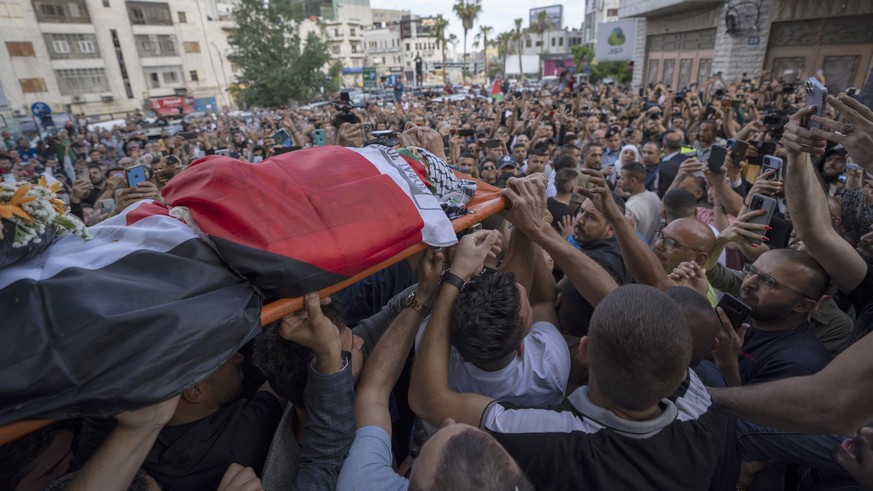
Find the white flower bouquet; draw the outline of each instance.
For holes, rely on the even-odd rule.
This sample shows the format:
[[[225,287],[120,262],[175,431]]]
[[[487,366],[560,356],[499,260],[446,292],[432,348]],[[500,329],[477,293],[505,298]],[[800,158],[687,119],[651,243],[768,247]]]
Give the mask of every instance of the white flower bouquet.
[[[0,268],[10,264],[20,259],[37,253],[49,245],[55,238],[71,232],[85,239],[90,238],[86,227],[79,219],[68,213],[67,205],[57,197],[59,183],[48,185],[42,177],[36,186],[23,182],[13,183],[0,182],[0,220],[3,224],[0,228]]]

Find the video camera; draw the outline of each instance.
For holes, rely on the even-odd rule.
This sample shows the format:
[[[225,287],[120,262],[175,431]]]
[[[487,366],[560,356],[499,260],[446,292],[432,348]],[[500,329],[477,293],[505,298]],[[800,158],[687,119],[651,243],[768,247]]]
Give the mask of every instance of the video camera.
[[[370,131],[371,139],[365,142],[364,141],[364,146],[375,144],[388,146],[389,147],[393,147],[399,143],[399,139],[393,130],[377,130],[377,131]]]

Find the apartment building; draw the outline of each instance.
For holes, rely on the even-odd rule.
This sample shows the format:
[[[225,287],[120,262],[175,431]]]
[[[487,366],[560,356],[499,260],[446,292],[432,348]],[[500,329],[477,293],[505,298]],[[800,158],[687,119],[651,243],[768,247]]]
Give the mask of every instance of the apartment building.
[[[152,1],[90,0],[7,0],[0,2],[0,64],[0,86],[12,113],[17,116],[29,113],[30,105],[38,101],[47,103],[57,113],[84,113],[90,115],[128,112],[136,109],[151,108],[162,113],[176,113],[193,110],[194,106],[229,106],[231,101],[226,90],[232,75],[228,57],[227,33],[234,27],[231,18],[232,2],[184,0]]]

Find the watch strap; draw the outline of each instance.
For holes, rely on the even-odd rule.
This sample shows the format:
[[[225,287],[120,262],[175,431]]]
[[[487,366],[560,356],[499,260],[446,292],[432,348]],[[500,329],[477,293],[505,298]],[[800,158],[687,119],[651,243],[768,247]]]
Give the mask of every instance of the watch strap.
[[[415,292],[412,292],[407,298],[405,306],[410,308],[426,316],[429,315],[432,309],[432,308],[417,301]]]
[[[450,284],[458,288],[459,291],[463,290],[466,283],[462,278],[452,273],[448,270],[445,270],[442,275],[442,281]]]

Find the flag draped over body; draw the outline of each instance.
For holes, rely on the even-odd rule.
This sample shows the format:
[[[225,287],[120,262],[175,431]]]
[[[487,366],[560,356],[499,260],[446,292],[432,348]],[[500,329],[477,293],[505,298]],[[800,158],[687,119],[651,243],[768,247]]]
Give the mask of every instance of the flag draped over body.
[[[323,147],[282,154],[255,165],[216,155],[199,160],[168,183],[163,192],[167,206],[145,200],[130,206],[125,212],[89,229],[93,238],[88,241],[73,235],[63,237],[37,256],[0,269],[0,371],[5,375],[0,390],[0,424],[40,417],[65,418],[81,415],[107,415],[164,400],[207,376],[259,331],[262,300],[316,291],[362,271],[421,241],[438,247],[456,243],[454,230],[433,193],[427,165],[383,146],[358,149]]]

